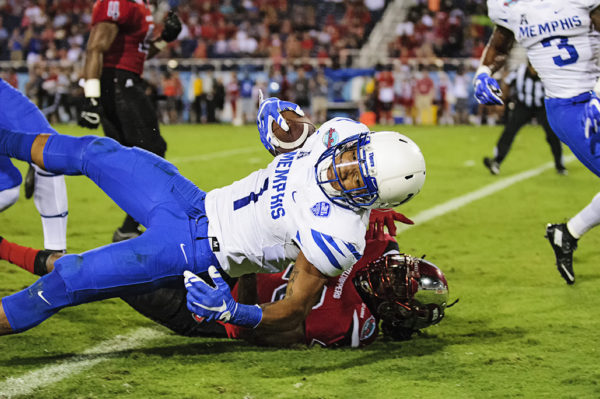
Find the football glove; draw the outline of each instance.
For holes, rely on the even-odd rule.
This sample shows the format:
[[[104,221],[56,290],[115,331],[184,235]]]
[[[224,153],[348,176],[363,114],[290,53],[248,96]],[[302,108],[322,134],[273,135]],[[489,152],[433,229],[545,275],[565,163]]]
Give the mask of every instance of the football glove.
[[[494,78],[492,78],[488,72],[480,72],[474,77],[475,98],[480,104],[487,105],[502,105],[503,103],[501,98],[502,92],[498,83]]]
[[[373,209],[370,215],[369,228],[366,234],[366,239],[368,240],[372,239],[379,240],[384,240],[384,227],[387,227],[389,235],[395,236],[397,231],[395,224],[395,221],[399,221],[405,224],[411,225],[415,223],[406,216],[391,209]]]
[[[171,42],[175,40],[178,36],[182,29],[182,25],[180,20],[176,13],[172,10],[170,10],[167,15],[164,21],[164,26],[163,30],[161,34],[161,39],[167,42]]]
[[[99,98],[95,97],[86,97],[84,100],[78,121],[78,124],[82,127],[92,129],[97,129],[100,123],[100,119],[101,109],[99,102]]]
[[[197,321],[211,321],[215,320],[240,326],[254,328],[259,324],[262,318],[262,309],[257,305],[246,305],[237,303],[232,296],[229,287],[220,274],[214,266],[209,266],[208,272],[215,285],[214,289],[202,279],[191,272],[186,270],[184,273],[184,283],[187,290],[187,307],[193,313],[194,317]]]
[[[289,127],[287,123],[280,113],[281,111],[290,110],[294,112],[300,116],[304,116],[304,113],[299,105],[291,102],[281,100],[275,97],[266,98],[265,100],[261,89],[259,91],[259,107],[257,117],[257,124],[261,141],[264,146],[271,154],[275,155],[277,154],[272,144],[274,136],[272,128],[272,122],[275,121],[284,131],[288,131]]]

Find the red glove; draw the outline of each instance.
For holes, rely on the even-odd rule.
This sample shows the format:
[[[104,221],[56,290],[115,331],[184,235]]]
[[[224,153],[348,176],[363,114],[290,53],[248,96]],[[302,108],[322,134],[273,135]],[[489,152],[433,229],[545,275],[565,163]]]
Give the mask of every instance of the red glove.
[[[392,209],[373,209],[370,215],[369,228],[366,234],[366,239],[384,240],[384,226],[386,226],[390,235],[394,237],[396,234],[396,230],[395,221],[399,221],[405,224],[411,225],[415,223],[403,214],[397,212]]]

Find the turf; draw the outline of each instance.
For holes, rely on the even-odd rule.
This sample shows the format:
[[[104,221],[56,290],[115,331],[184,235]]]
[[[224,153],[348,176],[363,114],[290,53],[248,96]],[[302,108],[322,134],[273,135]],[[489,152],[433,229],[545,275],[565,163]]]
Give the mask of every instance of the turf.
[[[568,163],[569,177],[560,176],[552,169],[401,233],[398,238],[402,250],[415,255],[425,254],[447,274],[452,299],[461,298],[443,321],[405,344],[379,340],[368,348],[329,350],[320,348],[268,349],[233,341],[177,337],[140,316],[116,299],[66,309],[25,334],[0,338],[0,397],[8,396],[7,386],[18,387],[31,382],[26,373],[59,365],[93,364],[89,367],[32,392],[31,396],[46,398],[146,398],[151,397],[218,398],[488,398],[569,398],[600,397],[599,379],[600,322],[594,307],[600,297],[598,261],[600,234],[593,230],[581,239],[575,257],[576,285],[567,287],[555,269],[552,250],[543,236],[546,223],[566,220],[589,202],[598,190],[598,179],[576,161]],[[427,163],[427,180],[421,194],[398,210],[410,216],[507,177],[549,162],[552,158],[541,128],[527,127],[519,135],[498,176],[491,176],[481,163],[482,156],[490,155],[501,127],[399,127],[422,147]],[[271,157],[262,149],[253,126],[163,126],[168,146],[168,158],[202,189],[208,190],[233,181],[266,164]],[[107,243],[124,215],[98,188],[82,177],[68,177],[69,211],[69,252],[80,252]],[[0,234],[13,241],[39,248],[43,243],[39,218],[32,201],[23,199],[0,215]],[[0,295],[5,296],[32,283],[36,278],[0,260]],[[156,337],[138,341],[136,347],[85,352],[119,334],[135,334],[141,328],[148,328]],[[84,134],[80,128],[65,126],[59,130],[71,134]],[[27,165],[17,163],[24,172]]]

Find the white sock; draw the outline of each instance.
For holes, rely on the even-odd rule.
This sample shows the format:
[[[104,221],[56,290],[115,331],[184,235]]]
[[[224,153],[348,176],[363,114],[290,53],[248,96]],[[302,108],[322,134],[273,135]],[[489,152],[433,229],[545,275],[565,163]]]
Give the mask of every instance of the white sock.
[[[578,239],[590,229],[600,224],[600,193],[597,193],[590,203],[572,218],[568,221],[567,226],[570,233],[577,239]]]
[[[34,202],[41,216],[44,238],[44,248],[51,250],[66,250],[66,235],[68,211],[68,204],[65,180],[63,175],[55,175],[45,171],[34,165],[36,171],[35,176]]]
[[[20,189],[20,185],[0,191],[0,212],[8,208],[18,201]]]

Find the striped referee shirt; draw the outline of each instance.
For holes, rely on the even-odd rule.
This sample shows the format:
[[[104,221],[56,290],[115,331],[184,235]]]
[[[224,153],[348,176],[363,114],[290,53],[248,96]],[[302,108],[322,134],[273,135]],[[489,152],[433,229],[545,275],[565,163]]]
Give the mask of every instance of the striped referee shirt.
[[[522,64],[506,76],[504,80],[505,84],[509,85],[513,91],[512,96],[514,98],[520,103],[527,107],[544,107],[544,91],[542,83],[537,75],[531,71],[527,64]]]

